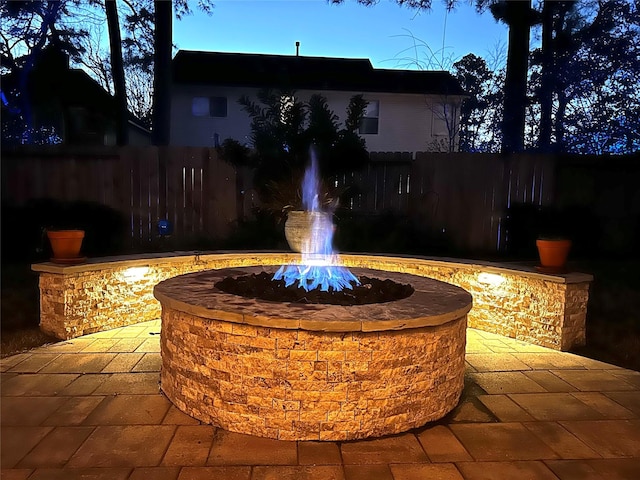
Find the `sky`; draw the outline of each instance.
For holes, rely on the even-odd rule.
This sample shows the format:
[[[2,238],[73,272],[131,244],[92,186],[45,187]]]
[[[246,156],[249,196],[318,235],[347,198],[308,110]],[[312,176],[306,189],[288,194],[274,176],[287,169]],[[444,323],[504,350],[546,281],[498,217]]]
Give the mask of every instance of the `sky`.
[[[397,5],[394,0],[380,0],[377,5],[370,7],[357,4],[355,0],[346,0],[342,5],[332,5],[323,0],[214,0],[215,7],[211,16],[199,11],[193,1],[193,14],[173,23],[173,40],[179,49],[208,51],[296,55],[295,41],[300,41],[300,55],[329,57],[368,58],[375,68],[448,69],[453,63],[471,52],[486,59],[491,67],[497,52],[504,62],[508,32],[504,25],[496,22],[489,12],[479,14],[463,0],[456,10],[447,13],[440,0],[433,0],[433,10],[422,12]]]

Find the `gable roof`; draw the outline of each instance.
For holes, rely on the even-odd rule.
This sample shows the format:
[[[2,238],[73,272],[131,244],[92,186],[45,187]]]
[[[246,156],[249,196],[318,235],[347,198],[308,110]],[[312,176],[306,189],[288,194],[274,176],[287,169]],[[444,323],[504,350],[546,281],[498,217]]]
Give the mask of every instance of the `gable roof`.
[[[172,62],[173,82],[177,84],[201,84],[285,89],[330,90],[372,92],[463,95],[467,95],[458,82],[448,71],[435,71],[374,69],[368,59],[356,59],[255,54],[208,52],[179,50]]]
[[[79,106],[98,111],[109,117],[114,117],[117,113],[117,106],[115,98],[83,69],[70,68],[68,55],[52,46],[44,48],[28,75],[27,86],[29,90],[29,99],[32,105],[39,105],[54,101],[64,107]],[[5,92],[9,92],[20,89],[20,72],[11,72],[1,76],[2,85]],[[149,131],[132,112],[128,111],[128,123],[144,133],[149,135]]]

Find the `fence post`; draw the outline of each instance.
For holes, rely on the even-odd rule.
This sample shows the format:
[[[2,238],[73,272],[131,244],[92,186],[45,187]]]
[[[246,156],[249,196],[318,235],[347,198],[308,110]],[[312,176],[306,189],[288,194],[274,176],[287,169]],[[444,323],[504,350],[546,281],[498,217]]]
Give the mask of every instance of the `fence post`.
[[[167,169],[168,159],[170,154],[168,146],[161,146],[157,147],[158,163],[158,180],[159,190],[158,194],[159,208],[158,212],[159,218],[155,220],[167,219],[168,212],[167,205]]]

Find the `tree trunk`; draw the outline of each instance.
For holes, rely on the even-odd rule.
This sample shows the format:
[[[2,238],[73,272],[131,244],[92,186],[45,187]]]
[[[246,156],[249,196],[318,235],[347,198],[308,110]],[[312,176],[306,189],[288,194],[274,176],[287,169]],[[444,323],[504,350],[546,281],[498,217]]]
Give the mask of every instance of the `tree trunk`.
[[[105,3],[105,8],[109,34],[111,63],[114,86],[114,95],[116,100],[117,110],[117,122],[116,139],[117,145],[127,145],[129,141],[128,134],[128,113],[125,77],[122,54],[122,45],[116,1],[114,0],[107,0]]]
[[[506,22],[509,27],[509,40],[504,94],[504,110],[502,128],[503,139],[502,151],[507,153],[523,151],[524,147],[524,133],[529,44],[531,5],[531,0],[522,1],[518,0],[507,0],[507,9]]]
[[[171,70],[173,2],[169,0],[154,0],[155,12],[155,31],[154,35],[155,45],[154,70],[153,115],[152,140],[154,145],[168,145],[170,141],[171,99]]]
[[[542,70],[540,91],[539,95],[540,109],[540,133],[538,143],[539,150],[543,152],[549,152],[551,148],[552,116],[553,82],[554,58],[553,35],[553,10],[551,0],[545,0],[542,12]]]
[[[171,97],[171,89],[172,77],[171,70],[173,2],[169,0],[154,0],[155,12],[155,22],[154,41],[155,45],[154,60],[154,79],[152,125],[152,145],[166,146],[170,143]],[[158,150],[159,160],[159,219],[166,219],[168,211],[167,206],[167,167],[169,152],[167,148],[162,148]]]

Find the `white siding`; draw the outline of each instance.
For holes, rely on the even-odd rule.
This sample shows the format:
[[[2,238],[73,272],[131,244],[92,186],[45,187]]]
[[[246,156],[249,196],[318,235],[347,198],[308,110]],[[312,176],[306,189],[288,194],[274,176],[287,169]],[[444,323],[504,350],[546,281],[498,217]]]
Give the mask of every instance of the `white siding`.
[[[227,138],[233,138],[250,145],[250,123],[249,118],[237,101],[244,93],[255,99],[258,89],[253,89],[233,87],[216,87],[191,85],[187,86],[174,86],[171,109],[171,145],[182,146],[213,146],[216,133],[220,142]],[[192,111],[192,98],[197,97],[209,97],[212,96],[223,96],[227,98],[227,117],[193,116]]]
[[[237,100],[244,94],[255,100],[258,89],[234,87],[190,86],[175,86],[172,101],[172,115],[171,144],[186,146],[214,146],[215,133],[219,135],[220,142],[229,137],[250,145],[250,123],[248,115],[243,111]],[[369,151],[397,151],[414,152],[427,150],[432,139],[434,115],[433,102],[441,101],[438,97],[415,94],[364,93],[364,99],[379,100],[379,115],[378,134],[362,135]],[[192,97],[226,96],[228,100],[228,114],[226,118],[200,117],[193,116],[191,112]],[[329,108],[344,122],[347,106],[351,97],[362,92],[324,91],[320,93],[327,98]],[[301,90],[296,92],[296,98],[305,102],[315,92]]]

